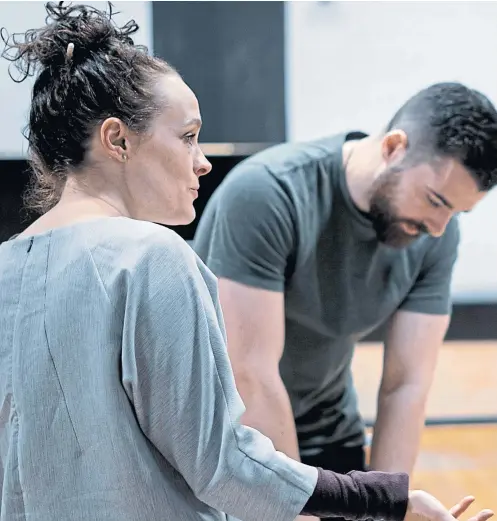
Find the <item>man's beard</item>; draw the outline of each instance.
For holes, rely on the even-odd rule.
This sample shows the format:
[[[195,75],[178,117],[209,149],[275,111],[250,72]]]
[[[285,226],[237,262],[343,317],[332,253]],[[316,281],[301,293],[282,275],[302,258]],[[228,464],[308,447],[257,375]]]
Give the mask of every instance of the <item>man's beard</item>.
[[[395,167],[381,174],[379,178],[373,184],[370,201],[370,209],[369,213],[378,241],[390,247],[400,249],[406,247],[419,237],[422,233],[426,233],[427,230],[423,223],[399,217],[397,209],[393,201],[397,189],[402,169]],[[413,235],[405,232],[402,226],[404,224],[414,226],[419,230],[419,234]]]

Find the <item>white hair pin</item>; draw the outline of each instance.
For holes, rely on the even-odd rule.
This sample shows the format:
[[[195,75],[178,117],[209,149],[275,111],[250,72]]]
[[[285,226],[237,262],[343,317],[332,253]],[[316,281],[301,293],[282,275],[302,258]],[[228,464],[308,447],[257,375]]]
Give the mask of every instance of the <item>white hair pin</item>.
[[[73,43],[69,43],[67,47],[66,53],[66,57],[67,61],[70,61],[72,58],[74,49],[74,45]]]

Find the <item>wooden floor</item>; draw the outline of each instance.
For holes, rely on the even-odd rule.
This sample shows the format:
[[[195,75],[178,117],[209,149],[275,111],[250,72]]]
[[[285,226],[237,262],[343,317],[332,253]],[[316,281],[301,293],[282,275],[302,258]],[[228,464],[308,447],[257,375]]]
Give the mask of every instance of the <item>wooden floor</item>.
[[[460,425],[443,427],[426,427],[423,437],[421,451],[418,459],[413,483],[415,487],[424,489],[432,493],[448,506],[452,505],[465,495],[474,495],[476,499],[476,508],[491,508],[497,513],[497,425],[483,425],[475,426]]]
[[[425,489],[435,495],[449,507],[465,495],[474,495],[477,499],[470,513],[480,508],[491,508],[497,513],[497,425],[455,425],[439,427],[425,427],[412,486]],[[497,342],[465,343],[447,343],[442,350],[434,383],[429,401],[427,413],[428,417],[497,416]],[[361,409],[365,418],[374,418],[376,411],[376,394],[380,380],[382,353],[381,346],[373,344],[357,348],[353,368]]]
[[[497,342],[448,342],[443,347],[440,354],[434,382],[427,407],[427,415],[432,417],[475,416],[497,416]],[[360,407],[365,418],[374,418],[376,413],[376,400],[381,374],[383,353],[380,344],[361,344],[356,350],[353,366],[355,384],[358,391]]]

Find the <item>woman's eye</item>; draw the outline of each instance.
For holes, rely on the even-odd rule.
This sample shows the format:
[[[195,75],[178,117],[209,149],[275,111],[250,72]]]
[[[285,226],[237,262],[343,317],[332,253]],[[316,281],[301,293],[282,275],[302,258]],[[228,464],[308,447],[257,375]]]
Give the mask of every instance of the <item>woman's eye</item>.
[[[432,197],[427,197],[428,201],[429,201],[430,205],[436,208],[438,208],[442,206],[442,203],[436,200],[431,198]]]
[[[184,140],[188,143],[192,145],[196,136],[196,134],[188,134],[184,136]]]

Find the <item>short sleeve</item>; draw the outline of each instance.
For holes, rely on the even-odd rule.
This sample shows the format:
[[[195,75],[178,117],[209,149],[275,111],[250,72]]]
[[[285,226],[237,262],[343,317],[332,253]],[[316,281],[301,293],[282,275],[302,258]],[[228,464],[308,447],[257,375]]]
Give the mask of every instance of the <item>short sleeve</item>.
[[[296,239],[294,210],[291,199],[275,177],[262,165],[241,166],[232,171],[210,199],[203,213],[196,231],[193,247],[210,269],[219,277],[227,278],[247,285],[269,290],[283,291],[289,260],[294,250]]]
[[[182,476],[198,499],[215,509],[248,521],[272,520],[284,521],[297,516],[314,490],[317,479],[317,470],[294,461],[275,450],[270,440],[255,430],[241,425],[240,418],[245,409],[237,392],[227,352],[225,332],[217,294],[217,281],[190,247],[174,233],[167,230],[148,248],[128,280],[122,359],[123,383],[143,432],[162,455]]]
[[[457,256],[460,237],[459,226],[457,218],[452,218],[443,236],[438,239],[433,239],[433,244],[426,254],[421,270],[414,285],[399,309],[406,311],[438,315],[445,315],[451,313],[451,284],[453,271]]]

